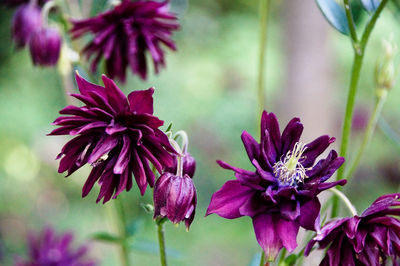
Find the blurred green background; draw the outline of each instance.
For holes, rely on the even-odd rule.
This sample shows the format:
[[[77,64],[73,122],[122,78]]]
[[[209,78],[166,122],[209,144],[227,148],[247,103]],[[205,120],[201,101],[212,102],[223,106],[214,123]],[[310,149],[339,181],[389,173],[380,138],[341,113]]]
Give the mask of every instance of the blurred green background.
[[[251,166],[240,140],[241,131],[246,130],[258,138],[257,90],[256,86],[259,33],[257,1],[202,0],[198,1],[174,0],[171,7],[178,13],[182,29],[174,35],[178,48],[177,53],[167,52],[167,67],[157,76],[152,75],[145,83],[129,73],[126,84],[118,83],[126,94],[133,90],[155,87],[155,113],[168,124],[173,122],[173,130],[187,130],[190,140],[189,150],[197,160],[197,169],[194,179],[198,193],[198,206],[195,219],[189,232],[181,225],[176,227],[167,222],[166,235],[170,265],[249,265],[260,250],[254,236],[251,220],[247,217],[229,221],[214,215],[203,218],[211,196],[226,180],[234,178],[232,173],[217,166],[215,162],[218,158],[249,170]],[[85,167],[66,179],[56,171],[58,163],[54,159],[68,138],[46,136],[53,128],[50,123],[58,116],[58,111],[66,105],[62,82],[56,69],[33,68],[27,49],[17,50],[10,39],[10,24],[14,10],[0,7],[0,30],[0,242],[4,255],[0,265],[11,265],[14,254],[23,255],[26,249],[25,240],[27,231],[38,231],[45,225],[51,225],[61,231],[73,230],[79,243],[85,243],[94,232],[112,232],[116,230],[110,222],[111,202],[105,205],[95,203],[98,187],[85,198],[81,199],[81,189],[90,169]],[[291,117],[300,116],[305,124],[305,142],[326,133],[339,138],[352,58],[352,52],[349,40],[330,27],[319,12],[312,0],[274,1],[269,22],[267,58],[267,110],[278,114],[282,129]],[[360,212],[380,194],[398,191],[400,177],[399,173],[400,146],[379,127],[354,178],[345,190]],[[382,54],[381,41],[393,37],[394,43],[400,44],[400,22],[393,7],[389,7],[383,14],[372,35],[362,71],[356,109],[361,124],[368,118],[374,103],[373,69],[376,59]],[[158,265],[156,232],[152,217],[141,208],[140,203],[151,203],[151,189],[142,198],[135,187],[131,192],[121,194],[129,216],[134,239],[132,243],[133,265]],[[394,132],[400,133],[400,90],[397,84],[390,93],[382,116]],[[104,265],[119,265],[116,250],[112,245],[92,241],[91,255]],[[360,130],[354,132],[351,143],[353,154],[358,146],[362,134]],[[368,14],[361,12],[359,23],[361,29],[365,23]],[[98,10],[102,10],[104,1],[98,0],[93,5]]]

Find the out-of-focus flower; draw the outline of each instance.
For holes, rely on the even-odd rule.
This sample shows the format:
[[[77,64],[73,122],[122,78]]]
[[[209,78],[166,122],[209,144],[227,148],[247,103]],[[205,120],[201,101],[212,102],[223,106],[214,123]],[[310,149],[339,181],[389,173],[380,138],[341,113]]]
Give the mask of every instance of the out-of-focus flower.
[[[51,228],[46,228],[40,233],[35,235],[33,234],[29,235],[28,242],[28,258],[16,257],[15,266],[92,266],[97,265],[95,261],[87,257],[87,246],[81,246],[76,248],[72,246],[72,244],[74,237],[72,233],[58,234]]]
[[[42,22],[41,11],[38,6],[29,4],[25,4],[17,9],[14,15],[12,23],[12,36],[18,48],[25,46],[28,42],[34,32],[38,30],[42,27]]]
[[[190,155],[192,154],[188,153],[189,152],[185,153],[183,157],[181,158],[183,167],[183,175],[187,174],[189,177],[193,178],[195,171],[196,167],[196,163],[195,159]],[[168,173],[176,174],[177,170],[177,159],[178,155],[175,155],[174,158],[174,163],[173,167],[167,167],[165,170],[165,172],[170,172]]]
[[[136,1],[123,0],[121,4],[115,6],[112,10],[102,13],[95,17],[78,21],[72,21],[73,25],[71,32],[74,39],[90,32],[94,35],[93,40],[87,44],[83,51],[89,58],[94,57],[91,66],[92,72],[96,71],[97,66],[101,58],[104,56],[107,74],[112,78],[117,77],[124,82],[126,74],[126,69],[129,65],[133,73],[139,75],[142,79],[146,79],[148,66],[146,59],[146,51],[148,50],[152,58],[156,73],[158,73],[160,67],[165,65],[163,46],[164,45],[175,51],[176,47],[171,37],[172,31],[178,29],[180,25],[176,22],[177,17],[169,12],[169,5],[168,1],[161,2],[140,0]]]
[[[400,254],[400,221],[393,216],[400,216],[400,203],[399,201],[400,193],[381,196],[359,216],[350,217],[338,219],[328,222],[321,230],[314,239],[312,239],[306,247],[305,254],[308,255],[317,241],[320,249],[324,249],[328,246],[328,250],[320,265],[328,265],[332,266],[347,265],[387,265],[387,259],[391,256],[393,265],[398,265],[398,261]]]
[[[181,176],[167,172],[165,172],[157,181],[155,185],[153,199],[154,197],[154,218],[166,217],[173,223],[178,223],[184,221],[187,229],[188,230],[194,218],[197,201],[196,190],[192,180],[187,174]]]
[[[368,109],[361,106],[357,106],[354,111],[352,123],[352,130],[353,130],[358,133],[362,133],[364,131],[367,126],[369,117],[369,113]]]
[[[236,180],[227,181],[220,190],[214,193],[207,211],[206,215],[215,213],[224,218],[231,219],[249,215],[252,219],[256,237],[258,242],[265,252],[269,260],[273,260],[283,246],[291,253],[297,246],[296,238],[300,226],[308,230],[315,230],[319,224],[320,203],[317,196],[320,192],[337,185],[345,185],[346,179],[330,183],[326,182],[343,163],[345,158],[339,157],[333,149],[327,157],[315,164],[317,157],[322,154],[335,139],[324,135],[305,145],[299,141],[303,130],[303,126],[298,118],[292,118],[281,135],[276,116],[272,113],[268,113],[264,111],[261,120],[261,143],[258,143],[246,130],[242,134],[242,139],[249,158],[255,168],[255,172],[233,167],[222,161],[218,161],[220,166],[234,171]]]
[[[49,135],[71,135],[75,137],[64,146],[58,158],[62,158],[58,169],[59,173],[68,171],[68,176],[87,163],[94,166],[82,190],[82,196],[85,197],[90,191],[95,183],[99,183],[101,187],[97,202],[103,198],[103,204],[112,198],[116,198],[118,194],[125,190],[129,191],[132,186],[132,172],[142,195],[144,194],[148,183],[151,187],[154,185],[155,177],[149,165],[151,162],[160,174],[165,167],[173,165],[173,156],[169,153],[176,153],[170,144],[167,136],[158,128],[164,123],[153,114],[153,88],[146,90],[132,92],[126,97],[113,81],[105,76],[102,77],[105,87],[100,86],[90,83],[77,74],[76,79],[81,94],[71,94],[86,105],[79,107],[70,105],[60,111],[63,116],[56,119],[53,123],[61,127],[52,131]]]
[[[8,7],[15,7],[23,4],[27,4],[31,1],[29,0],[1,0],[0,5],[4,5]],[[43,6],[44,4],[47,0],[40,0],[36,2],[38,2],[38,5]]]
[[[61,47],[62,43],[62,39],[59,32],[56,28],[47,27],[36,31],[32,35],[29,41],[29,45],[31,57],[34,65],[47,66],[52,66],[57,64],[60,54]]]

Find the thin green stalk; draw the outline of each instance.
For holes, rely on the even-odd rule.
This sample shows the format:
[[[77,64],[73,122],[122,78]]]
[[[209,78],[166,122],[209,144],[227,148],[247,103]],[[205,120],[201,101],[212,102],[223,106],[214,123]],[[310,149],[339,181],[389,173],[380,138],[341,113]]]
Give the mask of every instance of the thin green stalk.
[[[362,141],[361,145],[353,162],[350,168],[350,169],[346,175],[346,178],[349,180],[353,175],[355,170],[356,170],[359,163],[365,150],[370,142],[373,134],[375,130],[377,122],[382,110],[384,104],[386,100],[388,91],[386,89],[382,89],[375,104],[373,112],[370,118],[365,132]]]
[[[342,192],[335,188],[331,188],[328,190],[335,194],[338,198],[340,198],[348,209],[350,213],[354,216],[357,215],[357,212],[355,208],[350,201]]]
[[[353,43],[357,43],[358,42],[356,30],[354,20],[351,11],[351,7],[349,1],[350,0],[344,0],[344,3],[345,11],[348,23],[350,31],[350,35]]]
[[[258,76],[258,116],[261,114],[265,107],[266,98],[265,85],[265,71],[266,59],[265,61],[266,53],[267,36],[268,20],[269,12],[270,0],[260,0],[259,3],[260,27],[260,34],[259,53]]]
[[[121,265],[125,266],[129,266],[131,265],[130,261],[129,252],[127,245],[127,239],[126,222],[126,218],[125,213],[121,199],[116,199],[115,202],[115,209],[117,213],[117,227],[119,231],[119,235],[121,239],[120,246],[120,253]]]
[[[160,256],[160,260],[161,266],[167,266],[166,250],[165,245],[164,230],[163,228],[164,220],[162,219],[158,221],[156,221],[158,237],[159,247]]]
[[[354,57],[352,69],[349,89],[347,99],[346,108],[343,127],[342,132],[340,152],[340,156],[347,158],[348,152],[348,145],[350,137],[353,112],[360,74],[361,69],[365,52],[365,49],[372,31],[376,23],[377,19],[386,5],[389,0],[382,0],[382,1],[378,8],[373,15],[370,20],[367,24],[363,33],[360,42],[355,42],[352,37],[352,42],[354,49]],[[336,218],[338,210],[338,197],[334,195],[331,216]],[[338,169],[338,179],[342,178],[345,170],[345,165]],[[354,25],[351,15],[347,17],[351,30],[351,25]],[[349,2],[346,0],[344,0],[344,3]]]
[[[265,253],[266,252],[262,251],[260,261],[259,266],[264,266],[265,257]]]

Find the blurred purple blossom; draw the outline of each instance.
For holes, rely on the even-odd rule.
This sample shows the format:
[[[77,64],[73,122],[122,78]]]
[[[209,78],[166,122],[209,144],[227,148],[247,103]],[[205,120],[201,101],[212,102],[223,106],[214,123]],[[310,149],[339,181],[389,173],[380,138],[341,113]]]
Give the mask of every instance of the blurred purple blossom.
[[[41,29],[42,23],[41,11],[39,7],[34,5],[29,4],[25,4],[18,8],[15,13],[13,18],[12,25],[12,36],[18,48],[20,48],[26,45],[30,39],[33,33]]]
[[[74,238],[72,233],[57,234],[52,228],[45,228],[42,233],[34,234],[30,234],[28,238],[28,255],[26,259],[20,257],[16,257],[15,262],[15,266],[92,266],[97,265],[95,261],[87,257],[88,248],[85,246],[76,247],[72,246]]]
[[[29,41],[29,45],[31,57],[34,65],[47,66],[53,66],[57,64],[60,54],[61,46],[62,42],[62,38],[56,28],[47,27],[36,31],[32,35]]]
[[[136,1],[123,0],[120,4],[116,6],[111,10],[88,19],[72,21],[73,25],[71,32],[73,38],[78,38],[88,33],[92,33],[94,37],[86,46],[82,51],[89,58],[95,57],[91,63],[91,70],[95,72],[101,58],[105,58],[106,73],[112,78],[118,78],[123,81],[126,79],[126,68],[130,66],[132,73],[139,75],[142,79],[146,79],[148,71],[148,65],[146,61],[146,51],[149,51],[153,61],[155,72],[158,73],[160,66],[165,66],[164,52],[161,45],[166,46],[173,50],[177,50],[175,44],[171,38],[172,31],[179,29],[176,16],[169,12],[169,2],[165,1],[161,2],[140,0]]]

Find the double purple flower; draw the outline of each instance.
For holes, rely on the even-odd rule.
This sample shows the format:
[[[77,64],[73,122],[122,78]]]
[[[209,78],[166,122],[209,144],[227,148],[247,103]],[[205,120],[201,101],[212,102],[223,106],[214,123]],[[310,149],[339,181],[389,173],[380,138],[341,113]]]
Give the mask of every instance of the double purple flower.
[[[60,111],[63,116],[56,119],[53,123],[61,127],[52,131],[49,135],[71,135],[75,137],[64,146],[58,158],[61,158],[59,169],[59,174],[68,170],[68,176],[84,165],[91,164],[93,168],[82,190],[82,196],[85,197],[90,191],[95,183],[99,183],[101,187],[97,202],[103,198],[103,204],[112,198],[116,198],[118,194],[125,190],[129,191],[132,186],[132,172],[142,195],[144,194],[148,184],[152,187],[155,181],[155,177],[149,165],[150,162],[161,174],[164,168],[173,165],[173,155],[175,151],[170,144],[167,136],[159,128],[164,123],[153,114],[153,88],[146,90],[132,92],[126,97],[113,81],[105,76],[102,77],[105,87],[100,86],[90,83],[77,74],[76,79],[81,94],[71,94],[76,98],[83,102],[85,106],[79,107],[70,105]]]
[[[52,228],[45,228],[42,232],[35,235],[33,234],[29,235],[28,242],[28,258],[16,257],[15,266],[95,266],[96,262],[86,257],[88,250],[86,246],[81,246],[76,248],[72,246],[72,244],[74,237],[72,233],[57,234]]]
[[[260,144],[245,130],[242,134],[242,139],[249,158],[255,168],[255,172],[233,167],[222,161],[217,161],[221,167],[234,171],[236,180],[227,181],[220,190],[214,193],[207,211],[206,215],[215,213],[224,218],[233,219],[243,216],[248,216],[252,218],[255,234],[258,242],[265,252],[269,260],[274,260],[280,250],[283,246],[291,253],[297,246],[296,238],[300,226],[308,230],[315,230],[319,224],[320,202],[316,196],[322,191],[338,185],[345,185],[346,179],[330,183],[326,182],[343,163],[345,158],[339,157],[333,149],[325,159],[320,160],[315,164],[317,157],[322,154],[335,139],[324,135],[305,145],[299,141],[303,130],[303,126],[298,118],[292,118],[281,135],[276,116],[272,113],[268,113],[264,111],[261,120],[261,140]]]
[[[320,265],[338,266],[341,265],[387,265],[387,259],[391,256],[392,265],[398,265],[400,254],[400,221],[395,216],[400,217],[400,193],[381,196],[359,216],[350,217],[338,219],[328,222],[321,230],[314,239],[309,242],[305,251],[306,256],[310,253],[313,246],[318,242],[320,250],[328,247],[327,252]]]
[[[169,2],[165,1],[161,2],[140,0],[136,1],[124,0],[118,5],[111,10],[100,14],[95,17],[77,21],[72,21],[73,25],[71,32],[73,38],[78,38],[88,33],[92,33],[94,36],[93,40],[89,42],[83,50],[88,58],[93,58],[91,65],[91,69],[94,73],[101,58],[105,59],[106,72],[112,79],[116,77],[124,82],[126,75],[126,68],[130,66],[132,73],[139,75],[142,79],[146,79],[148,66],[146,59],[146,52],[149,51],[153,61],[155,71],[158,73],[160,67],[165,65],[163,46],[176,50],[175,44],[171,38],[172,31],[179,29],[179,25],[176,21],[177,17],[169,12]]]

